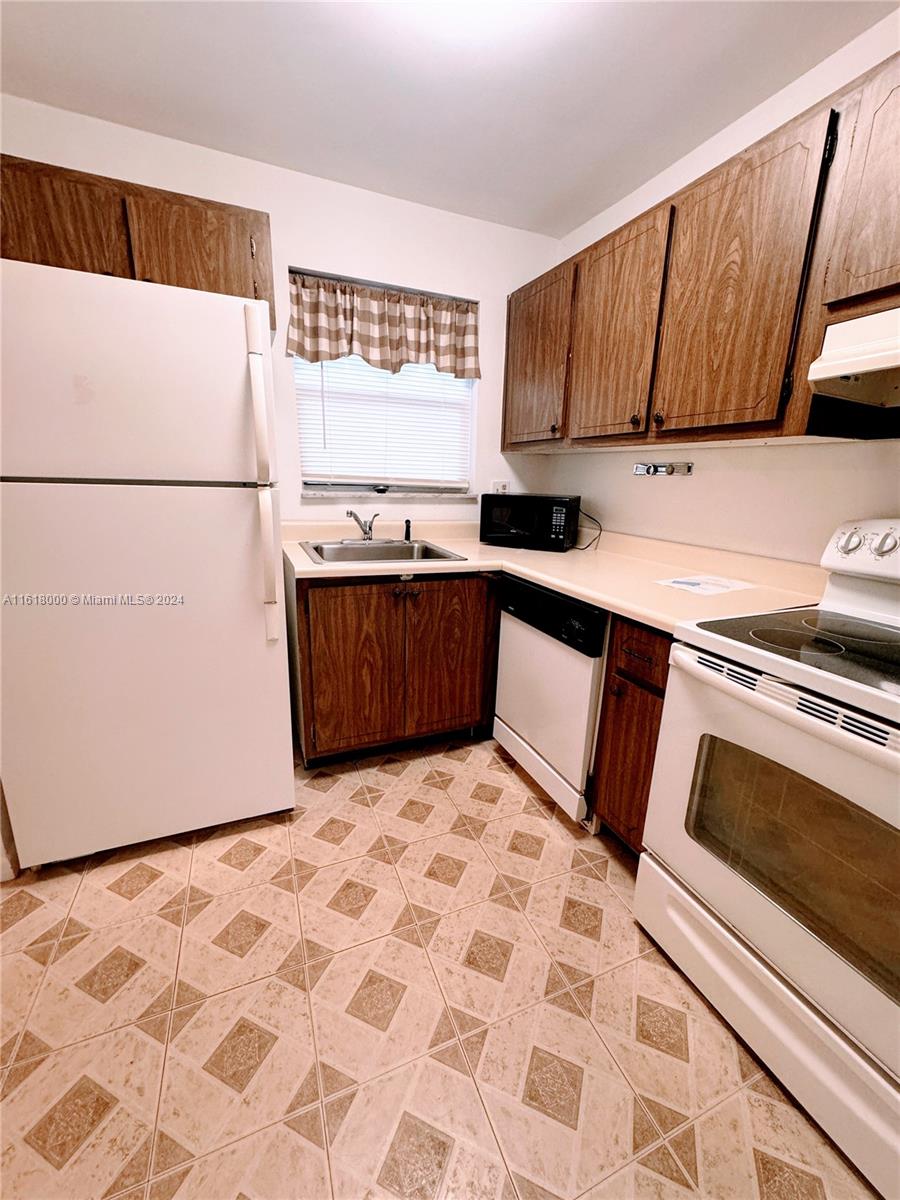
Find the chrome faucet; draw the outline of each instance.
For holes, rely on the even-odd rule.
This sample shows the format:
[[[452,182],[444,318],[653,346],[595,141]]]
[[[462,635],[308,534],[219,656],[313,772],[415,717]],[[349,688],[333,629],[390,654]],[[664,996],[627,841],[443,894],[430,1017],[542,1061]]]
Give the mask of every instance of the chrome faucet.
[[[373,529],[374,521],[380,514],[376,513],[368,520],[362,520],[354,510],[346,510],[346,516],[353,519],[359,527],[362,533],[362,539],[365,541],[371,541],[373,537]]]

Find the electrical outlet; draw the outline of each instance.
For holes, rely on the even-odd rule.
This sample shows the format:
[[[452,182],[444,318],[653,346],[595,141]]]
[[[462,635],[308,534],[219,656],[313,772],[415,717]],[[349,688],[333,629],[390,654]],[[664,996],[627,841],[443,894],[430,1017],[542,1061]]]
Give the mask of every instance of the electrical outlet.
[[[502,494],[509,494],[510,486],[509,480],[492,480],[491,489],[493,493]]]

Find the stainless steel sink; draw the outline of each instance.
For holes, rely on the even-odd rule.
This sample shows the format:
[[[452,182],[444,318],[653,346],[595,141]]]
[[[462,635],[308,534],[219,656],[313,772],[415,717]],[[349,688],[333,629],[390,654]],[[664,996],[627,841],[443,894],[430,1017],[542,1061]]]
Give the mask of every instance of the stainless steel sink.
[[[301,541],[299,545],[316,564],[340,562],[365,562],[426,561],[447,560],[466,561],[464,557],[426,541],[407,541],[386,539],[375,539],[368,541],[349,539],[340,541],[322,542]]]

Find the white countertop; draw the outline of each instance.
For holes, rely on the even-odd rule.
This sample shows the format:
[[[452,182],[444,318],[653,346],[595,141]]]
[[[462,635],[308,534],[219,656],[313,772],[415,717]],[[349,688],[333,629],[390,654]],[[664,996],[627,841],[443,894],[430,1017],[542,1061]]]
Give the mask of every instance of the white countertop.
[[[463,556],[465,561],[346,563],[315,564],[298,543],[302,540],[334,540],[352,535],[345,524],[285,523],[282,528],[284,552],[292,564],[297,578],[330,579],[369,576],[455,574],[495,569],[543,585],[670,633],[680,621],[713,619],[818,603],[825,586],[826,572],[815,566],[604,531],[595,549],[562,553],[500,549],[479,543],[475,526],[462,523],[418,522],[413,534]],[[753,584],[749,588],[705,596],[659,584],[660,579],[709,573]],[[376,530],[381,537],[402,537],[402,529],[386,522]]]

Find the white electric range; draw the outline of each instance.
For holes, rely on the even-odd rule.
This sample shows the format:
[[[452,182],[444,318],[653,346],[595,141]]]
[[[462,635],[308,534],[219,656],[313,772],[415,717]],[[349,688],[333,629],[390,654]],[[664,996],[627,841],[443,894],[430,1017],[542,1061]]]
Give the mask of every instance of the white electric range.
[[[820,561],[831,573],[820,605],[748,617],[681,624],[677,626],[638,876],[635,916],[884,1195],[900,1195],[900,1118],[900,517],[844,524],[834,534]]]

